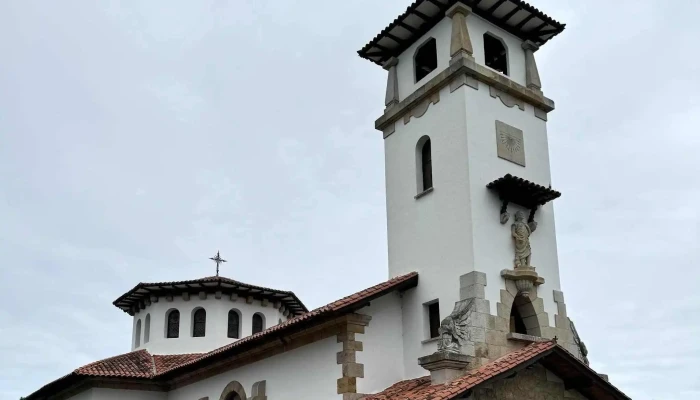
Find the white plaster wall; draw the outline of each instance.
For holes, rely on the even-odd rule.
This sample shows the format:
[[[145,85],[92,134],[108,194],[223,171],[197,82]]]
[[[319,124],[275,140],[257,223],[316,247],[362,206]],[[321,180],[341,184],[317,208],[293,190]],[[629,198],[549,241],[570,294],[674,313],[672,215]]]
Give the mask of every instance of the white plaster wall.
[[[132,330],[132,350],[146,349],[153,354],[179,354],[207,352],[234,342],[239,339],[228,338],[228,311],[236,308],[241,314],[240,324],[241,338],[252,335],[252,316],[258,312],[264,315],[265,328],[277,325],[280,319],[287,320],[282,314],[270,304],[265,307],[257,300],[250,304],[241,298],[234,302],[228,296],[224,296],[220,299],[216,299],[214,295],[209,295],[205,301],[194,294],[187,302],[178,295],[170,302],[163,298],[142,310],[134,316]],[[207,313],[205,337],[192,337],[192,315],[194,308],[204,308]],[[171,309],[178,309],[180,313],[180,333],[179,338],[166,338],[166,313]],[[141,347],[134,348],[134,333],[138,319],[142,319],[141,340]],[[150,313],[150,339],[148,343],[144,343],[145,329],[145,316]]]
[[[161,392],[142,391],[134,390],[122,390],[98,388],[92,388],[70,397],[69,400],[121,400],[125,399],[136,400],[166,400],[168,397],[167,393]]]
[[[103,388],[91,389],[92,393],[92,396],[91,400],[122,400],[126,399],[133,400],[164,400],[168,399],[168,394],[164,392],[143,391],[131,390],[105,389]]]
[[[93,400],[94,398],[93,393],[94,389],[88,389],[73,396],[69,397],[69,400]]]
[[[447,18],[442,20],[422,37],[414,43],[398,57],[399,62],[397,66],[397,72],[400,101],[411,95],[414,91],[422,86],[449,66],[450,56],[451,19]],[[425,77],[419,82],[415,82],[415,78],[413,58],[417,49],[431,37],[436,39],[438,64],[437,68]]]
[[[526,82],[525,55],[522,45],[523,41],[519,38],[496,26],[474,14],[470,14],[466,20],[474,52],[473,56],[478,64],[485,65],[483,41],[483,35],[488,32],[504,41],[508,54],[509,78],[525,87]]]
[[[372,316],[369,326],[365,330],[365,334],[356,336],[357,340],[363,342],[363,351],[356,353],[357,362],[364,365],[364,378],[357,379],[358,393],[372,394],[378,392],[399,381],[404,379],[403,367],[403,349],[401,299],[399,293],[393,292],[373,301],[370,305],[358,311],[358,313]]]
[[[225,386],[232,381],[237,381],[244,387],[247,397],[251,395],[252,386],[256,381],[267,380],[267,398],[278,400],[295,400],[299,399],[314,400],[326,400],[340,397],[337,393],[337,379],[342,376],[341,366],[336,363],[336,355],[342,348],[342,344],[338,343],[335,335],[317,342],[221,374],[175,390],[169,393],[168,400],[194,400],[207,397],[211,400],[218,400]]]
[[[501,205],[497,195],[486,189],[488,183],[509,173],[548,187],[551,181],[546,122],[534,116],[534,109],[530,104],[525,104],[525,112],[516,107],[508,108],[497,98],[491,98],[488,85],[480,83],[480,91],[465,86],[452,94],[462,93],[466,98],[466,112],[468,147],[468,164],[473,230],[475,269],[487,274],[486,298],[490,301],[491,313],[496,315],[496,303],[500,301],[500,289],[506,287],[499,271],[513,268],[513,243],[510,234],[511,219],[507,225],[499,224],[499,212]],[[538,295],[544,299],[545,309],[549,314],[551,326],[554,326],[554,316],[556,308],[551,291],[560,289],[554,218],[552,201],[537,212],[535,219],[538,223],[538,227],[531,237],[532,253],[532,264],[547,282],[539,288]],[[497,157],[495,120],[502,121],[523,131],[526,162],[526,168]],[[512,203],[508,208],[511,216],[520,208]]]
[[[440,102],[431,106],[422,118],[413,118],[404,126],[403,119],[397,120],[395,133],[385,139],[385,159],[388,235],[388,247],[390,278],[412,271],[419,271],[419,285],[405,294],[403,301],[404,365],[406,378],[423,376],[426,372],[417,365],[417,358],[436,351],[436,342],[420,343],[428,337],[423,303],[439,299],[441,316],[447,316],[452,310],[455,302],[459,300],[459,276],[473,271],[472,225],[470,207],[468,150],[467,131],[464,95],[453,95],[447,86],[440,91]],[[434,191],[417,200],[413,197],[417,194],[416,175],[416,144],[424,134],[431,137],[433,179]]]
[[[398,58],[397,73],[399,86],[399,99],[403,100],[448,67],[451,58],[450,53],[452,22],[451,18],[444,18],[422,37],[405,50]],[[523,41],[517,37],[471,13],[466,20],[474,52],[473,56],[478,64],[485,65],[483,42],[483,35],[488,32],[504,41],[508,52],[509,78],[522,85],[526,84],[525,57],[524,51],[521,46]],[[438,67],[419,82],[415,82],[414,65],[413,61],[416,50],[431,37],[436,39],[438,63]]]

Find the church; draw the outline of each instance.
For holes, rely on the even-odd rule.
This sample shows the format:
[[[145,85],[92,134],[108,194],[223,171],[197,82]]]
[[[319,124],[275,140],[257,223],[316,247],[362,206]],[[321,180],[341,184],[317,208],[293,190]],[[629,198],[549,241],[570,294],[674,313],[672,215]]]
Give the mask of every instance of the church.
[[[139,283],[115,300],[113,305],[132,318],[131,352],[85,365],[27,395],[27,400],[294,400],[365,400],[629,399],[606,378],[589,367],[586,349],[567,310],[564,291],[560,284],[553,204],[561,195],[551,183],[547,130],[548,114],[555,109],[554,101],[545,96],[536,61],[536,51],[564,30],[565,26],[523,0],[417,0],[358,52],[359,56],[385,69],[387,75],[385,109],[374,124],[384,142],[388,241],[388,280],[310,311],[293,292],[237,281],[217,275],[187,281]],[[218,264],[225,261],[217,254],[213,259]]]

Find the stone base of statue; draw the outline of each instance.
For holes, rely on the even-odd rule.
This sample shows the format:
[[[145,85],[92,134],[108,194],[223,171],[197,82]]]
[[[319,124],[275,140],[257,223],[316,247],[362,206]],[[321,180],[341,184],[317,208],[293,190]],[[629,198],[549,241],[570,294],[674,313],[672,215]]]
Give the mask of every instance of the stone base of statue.
[[[448,352],[437,352],[430,355],[418,358],[419,365],[430,372],[431,376],[431,382],[433,385],[446,383],[464,375],[469,364],[474,358],[463,354]]]
[[[505,279],[513,281],[520,295],[527,297],[534,288],[534,287],[545,283],[545,279],[538,275],[534,267],[523,267],[512,270],[501,270],[501,276]]]

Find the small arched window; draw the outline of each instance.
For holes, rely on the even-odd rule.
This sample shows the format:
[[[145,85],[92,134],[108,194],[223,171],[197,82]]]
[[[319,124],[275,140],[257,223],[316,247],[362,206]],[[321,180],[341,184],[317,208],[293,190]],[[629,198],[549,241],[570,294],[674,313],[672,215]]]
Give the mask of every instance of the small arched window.
[[[180,314],[178,310],[171,310],[167,315],[166,338],[178,338],[179,336]]]
[[[432,161],[432,150],[431,141],[428,136],[424,136],[418,141],[416,149],[417,175],[417,180],[418,192],[419,194],[433,188]]]
[[[228,337],[231,338],[236,338],[236,339],[240,338],[240,316],[237,311],[232,309],[228,313]]]
[[[507,49],[502,40],[486,32],[483,37],[484,43],[484,47],[485,65],[505,75],[509,75],[508,68],[508,56]]]
[[[252,322],[252,332],[253,334],[261,332],[264,330],[264,320],[261,314],[257,313],[253,315]]]
[[[430,38],[417,49],[414,58],[415,79],[416,83],[420,81],[437,68],[438,65],[436,39]]]
[[[144,343],[148,343],[150,339],[150,314],[147,314],[145,319],[144,330]]]
[[[141,332],[141,321],[140,318],[137,322],[135,330],[135,342],[134,340],[135,346],[133,347],[137,348],[140,346]]]
[[[198,308],[200,309],[195,310],[193,314],[193,330],[192,337],[204,337],[206,333],[206,311],[202,308]]]

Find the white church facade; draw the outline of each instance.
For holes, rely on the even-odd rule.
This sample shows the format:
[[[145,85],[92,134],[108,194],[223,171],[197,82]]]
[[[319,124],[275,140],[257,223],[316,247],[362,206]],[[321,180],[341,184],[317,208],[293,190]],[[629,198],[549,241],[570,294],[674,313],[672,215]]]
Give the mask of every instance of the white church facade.
[[[113,303],[133,318],[130,353],[91,363],[47,384],[25,398],[31,400],[100,400],[123,399],[154,400],[243,400],[340,399],[344,400],[559,399],[629,399],[587,364],[587,351],[569,318],[559,277],[553,203],[561,194],[552,188],[546,121],[555,103],[544,95],[534,53],[565,26],[521,0],[418,0],[357,53],[387,70],[385,109],[374,125],[384,135],[389,267],[387,281],[311,311],[291,292],[243,283],[219,276],[176,282],[140,283]]]

